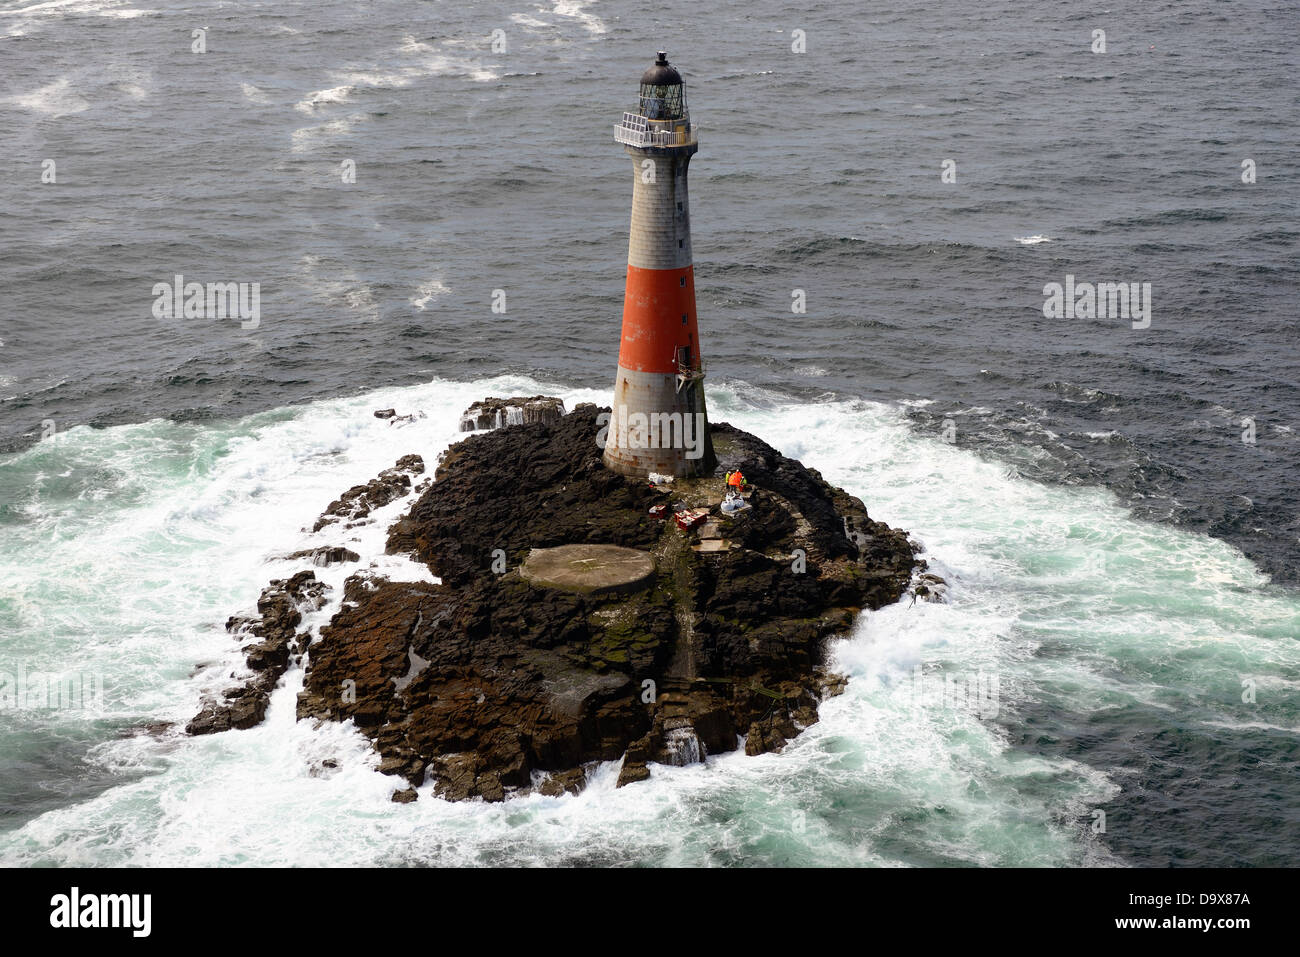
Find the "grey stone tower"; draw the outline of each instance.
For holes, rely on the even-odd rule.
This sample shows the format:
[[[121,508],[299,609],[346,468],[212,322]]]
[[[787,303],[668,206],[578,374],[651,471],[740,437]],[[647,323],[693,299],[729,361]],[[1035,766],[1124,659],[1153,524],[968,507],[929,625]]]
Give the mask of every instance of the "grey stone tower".
[[[675,476],[708,474],[717,465],[708,426],[703,382],[704,370],[697,328],[687,178],[688,164],[698,145],[688,112],[683,81],[662,52],[641,78],[638,112],[627,112],[615,127],[615,141],[624,146],[633,161],[634,185],[622,332],[612,414],[603,457],[606,466],[625,475],[644,476],[652,472]]]

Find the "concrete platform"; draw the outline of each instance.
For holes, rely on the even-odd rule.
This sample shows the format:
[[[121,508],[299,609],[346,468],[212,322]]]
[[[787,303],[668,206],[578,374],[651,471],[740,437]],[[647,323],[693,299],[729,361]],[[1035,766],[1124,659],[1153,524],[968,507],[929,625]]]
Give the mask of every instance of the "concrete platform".
[[[729,540],[717,538],[709,538],[691,546],[692,550],[698,553],[712,553],[728,551],[733,547],[733,543]]]
[[[583,544],[531,549],[520,570],[522,576],[533,584],[593,595],[631,593],[650,586],[655,576],[654,560],[649,552],[620,546],[595,544]]]

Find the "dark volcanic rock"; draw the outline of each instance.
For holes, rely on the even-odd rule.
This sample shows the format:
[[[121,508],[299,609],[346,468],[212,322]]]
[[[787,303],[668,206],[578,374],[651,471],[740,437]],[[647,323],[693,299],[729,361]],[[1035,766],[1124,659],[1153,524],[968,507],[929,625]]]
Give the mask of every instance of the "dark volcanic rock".
[[[285,556],[286,559],[295,560],[306,558],[311,560],[312,564],[319,567],[348,562],[356,562],[360,560],[359,554],[343,546],[322,546],[317,548],[300,550]]]
[[[314,572],[306,570],[286,580],[272,580],[257,602],[258,618],[233,617],[227,621],[227,630],[236,636],[260,639],[244,647],[247,667],[254,673],[243,684],[223,690],[221,702],[211,699],[205,700],[201,712],[187,724],[186,731],[193,736],[235,729],[251,728],[263,721],[271,693],[288,667],[293,654],[301,654],[310,639],[309,633],[297,633],[304,609],[313,610],[322,607],[328,586],[316,580]]]
[[[542,423],[471,436],[449,449],[437,471],[435,483],[390,531],[389,550],[413,551],[447,584],[461,584],[490,573],[502,550],[508,570],[516,569],[531,548],[590,542],[647,548],[658,541],[662,525],[647,515],[648,506],[659,499],[654,491],[604,469],[597,439],[596,408],[589,406],[552,423]]]
[[[577,768],[566,771],[558,772],[547,776],[537,790],[544,795],[557,797],[565,793],[574,794],[580,793],[586,785],[586,774],[584,768]]]
[[[857,557],[858,549],[846,534],[845,505],[865,519],[866,511],[861,501],[829,486],[818,472],[782,455],[761,440],[726,423],[712,426],[719,473],[739,469],[751,485],[762,492],[775,496],[784,511],[791,507],[801,513],[809,525],[808,540],[822,556],[829,558]]]
[[[442,794],[452,797],[502,798],[506,789],[528,786],[532,770],[567,771],[593,759],[618,759],[632,730],[639,736],[649,727],[649,715],[633,693],[633,675],[657,673],[665,667],[676,622],[663,597],[641,599],[623,622],[606,621],[600,613],[609,602],[531,588],[516,576],[487,576],[460,589],[417,583],[378,582],[372,591],[350,578],[343,609],[316,642],[298,708],[299,718],[351,719],[374,735],[388,770],[420,784],[430,763]]]
[[[379,476],[365,484],[352,487],[329,505],[313,527],[313,531],[319,531],[328,525],[342,521],[356,521],[367,516],[375,509],[380,508],[409,493],[412,487],[412,477],[424,473],[425,467],[420,455],[405,455],[397,461],[394,468],[382,471]]]

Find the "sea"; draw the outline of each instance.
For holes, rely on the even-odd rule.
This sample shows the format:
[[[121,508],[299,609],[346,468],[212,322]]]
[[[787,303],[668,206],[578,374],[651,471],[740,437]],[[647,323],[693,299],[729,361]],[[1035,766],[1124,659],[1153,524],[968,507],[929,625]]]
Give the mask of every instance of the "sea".
[[[597,2],[0,0],[0,865],[1044,866],[1251,866],[1295,864],[1300,840],[1300,355],[1295,316],[1300,236],[1300,8],[1288,0],[838,2],[729,4]],[[414,451],[431,464],[458,437],[459,412],[483,396],[550,394],[608,405],[616,365],[634,168],[611,132],[658,49],[682,70],[700,147],[689,168],[696,284],[710,417],[749,430],[863,499],[873,517],[907,529],[949,587],[945,602],[907,601],[864,615],[829,648],[848,689],[778,755],[721,754],[616,790],[617,763],[594,766],[583,794],[480,802],[394,804],[366,739],[350,726],[295,722],[301,669],[288,672],[261,727],[191,740],[179,730],[240,660],[224,621],[251,610],[265,582],[301,567],[282,556],[322,541],[304,529],[339,493]],[[164,290],[176,282],[245,284],[258,308],[244,317],[171,315]],[[1067,284],[1136,283],[1150,311],[1051,311],[1049,289]],[[53,708],[3,693],[44,673],[75,679]],[[414,417],[394,424],[371,415],[385,407]],[[394,558],[393,575],[424,573]],[[347,568],[317,570],[337,586]]]

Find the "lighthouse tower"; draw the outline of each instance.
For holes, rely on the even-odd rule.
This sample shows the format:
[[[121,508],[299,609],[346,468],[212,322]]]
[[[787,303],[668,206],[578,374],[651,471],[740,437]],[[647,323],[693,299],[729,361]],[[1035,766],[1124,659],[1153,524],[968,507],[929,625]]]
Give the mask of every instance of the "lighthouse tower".
[[[603,458],[607,467],[625,475],[643,477],[652,472],[673,476],[708,475],[716,464],[707,418],[703,381],[704,371],[697,327],[687,182],[688,163],[698,147],[688,111],[683,81],[661,50],[655,62],[641,77],[638,112],[627,112],[614,128],[616,142],[624,146],[633,161],[634,186],[621,340],[612,411]]]

